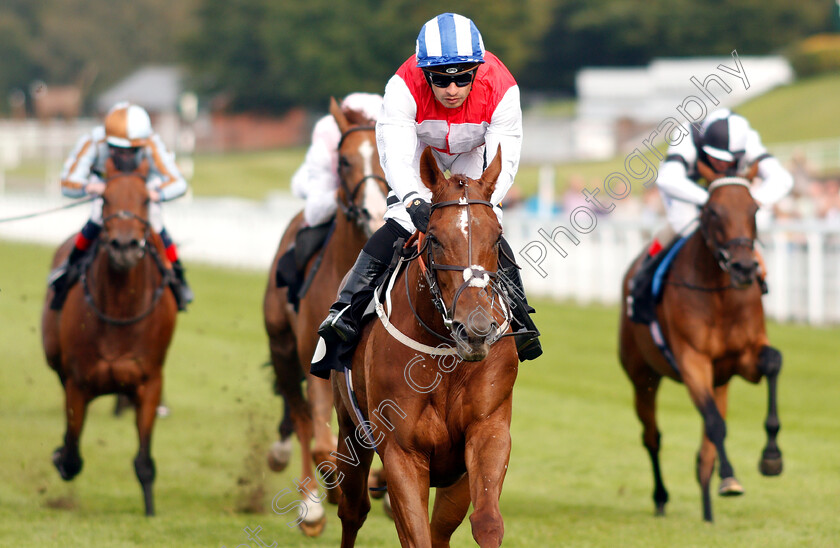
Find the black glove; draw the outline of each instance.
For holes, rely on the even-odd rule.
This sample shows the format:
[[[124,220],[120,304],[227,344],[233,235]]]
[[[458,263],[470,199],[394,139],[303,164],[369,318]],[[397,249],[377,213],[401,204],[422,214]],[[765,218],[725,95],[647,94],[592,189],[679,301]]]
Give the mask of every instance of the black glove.
[[[415,198],[407,208],[407,210],[414,225],[417,230],[423,233],[427,232],[431,210],[431,204],[423,199]]]

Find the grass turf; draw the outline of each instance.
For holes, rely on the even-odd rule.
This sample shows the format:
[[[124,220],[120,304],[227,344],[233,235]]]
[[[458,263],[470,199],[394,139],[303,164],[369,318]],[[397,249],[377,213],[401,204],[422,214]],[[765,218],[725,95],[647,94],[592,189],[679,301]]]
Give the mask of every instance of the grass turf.
[[[270,509],[272,497],[282,489],[291,489],[300,467],[297,454],[287,472],[273,475],[264,464],[265,449],[274,438],[280,401],[272,395],[261,315],[261,297],[267,275],[190,266],[189,276],[198,298],[190,311],[180,316],[165,372],[165,396],[173,415],[157,422],[152,446],[158,474],[154,487],[158,516],[147,520],[142,513],[142,496],[131,465],[138,446],[131,413],[118,419],[109,414],[113,398],[102,398],[92,404],[81,443],[85,469],[72,483],[63,483],[49,461],[52,450],[60,444],[64,427],[62,390],[41,354],[39,317],[51,249],[0,242],[0,356],[0,546],[251,546],[242,529],[261,527],[260,535],[267,545],[311,547],[337,546],[341,527],[332,506],[324,537],[307,540]],[[694,456],[700,441],[700,420],[681,385],[666,381],[660,392],[659,418],[663,437],[662,466],[671,498],[665,518],[653,518],[651,466],[640,441],[641,430],[633,411],[631,388],[615,358],[617,310],[610,307],[589,307],[537,302],[546,356],[522,366],[514,395],[513,451],[501,503],[505,524],[505,546],[667,547],[674,546],[833,546],[840,537],[840,524],[836,516],[840,480],[837,389],[837,330],[770,324],[771,340],[785,355],[780,384],[781,445],[786,469],[779,478],[761,478],[756,465],[763,445],[766,387],[734,380],[730,392],[727,449],[747,495],[739,498],[714,498],[715,525],[702,523],[699,490],[694,479]],[[358,546],[397,546],[396,531],[377,502],[359,536]],[[468,519],[456,533],[452,546],[473,546]]]

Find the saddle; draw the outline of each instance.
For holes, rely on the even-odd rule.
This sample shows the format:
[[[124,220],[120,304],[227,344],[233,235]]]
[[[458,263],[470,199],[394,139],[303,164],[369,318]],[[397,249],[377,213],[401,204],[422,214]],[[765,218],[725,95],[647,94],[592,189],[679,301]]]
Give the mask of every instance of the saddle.
[[[300,301],[306,294],[319,268],[328,241],[335,228],[334,217],[323,224],[312,227],[302,227],[295,236],[295,242],[278,261],[275,276],[276,287],[288,287],[288,302],[298,311]],[[315,254],[319,254],[308,276],[306,276],[306,266]]]

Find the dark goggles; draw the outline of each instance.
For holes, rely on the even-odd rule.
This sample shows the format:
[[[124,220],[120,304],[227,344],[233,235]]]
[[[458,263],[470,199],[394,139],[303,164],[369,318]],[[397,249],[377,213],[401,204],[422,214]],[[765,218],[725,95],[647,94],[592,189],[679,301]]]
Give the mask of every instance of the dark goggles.
[[[477,68],[477,67],[466,71],[455,74],[449,74],[425,70],[424,72],[429,83],[434,86],[440,88],[447,88],[454,82],[458,88],[466,87],[471,84],[474,78]]]

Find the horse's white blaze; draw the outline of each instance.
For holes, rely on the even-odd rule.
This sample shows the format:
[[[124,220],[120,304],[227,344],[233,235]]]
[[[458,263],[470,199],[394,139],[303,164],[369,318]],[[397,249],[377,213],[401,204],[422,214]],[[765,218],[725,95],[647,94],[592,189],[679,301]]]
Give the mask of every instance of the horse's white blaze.
[[[467,268],[463,272],[464,282],[469,281],[469,287],[475,287],[482,288],[486,287],[490,280],[489,276],[483,266],[479,265],[473,265]],[[485,273],[480,277],[474,277],[474,271],[482,271]]]
[[[469,217],[467,209],[466,208],[461,211],[459,225],[460,229],[465,238],[468,239]]]

